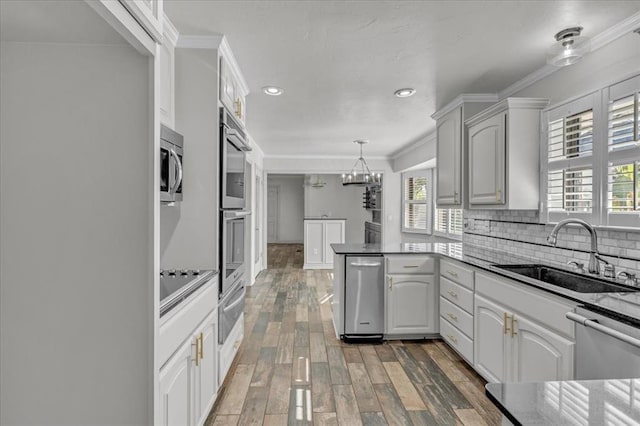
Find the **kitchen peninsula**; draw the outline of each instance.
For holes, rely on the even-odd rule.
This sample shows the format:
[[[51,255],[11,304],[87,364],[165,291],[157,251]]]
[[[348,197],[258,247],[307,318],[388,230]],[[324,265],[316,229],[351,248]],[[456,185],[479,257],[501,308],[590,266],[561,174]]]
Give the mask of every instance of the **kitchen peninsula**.
[[[348,269],[363,263],[362,259],[384,259],[384,339],[405,338],[441,338],[488,381],[487,394],[513,424],[527,424],[543,415],[549,419],[564,419],[563,393],[550,390],[573,388],[577,386],[599,389],[596,396],[584,400],[588,410],[584,416],[602,416],[603,389],[615,383],[622,394],[620,401],[631,401],[640,377],[640,368],[634,363],[640,350],[629,345],[623,354],[629,362],[624,370],[598,372],[599,368],[586,368],[580,364],[588,350],[580,345],[580,338],[588,326],[574,322],[582,311],[608,317],[622,324],[627,338],[634,342],[640,332],[640,289],[620,286],[620,281],[599,279],[569,272],[564,265],[545,266],[570,280],[577,278],[582,282],[595,281],[616,291],[584,292],[584,288],[554,284],[513,272],[519,267],[530,264],[532,260],[503,251],[461,243],[413,243],[409,244],[332,244],[335,255],[333,316],[336,336],[345,338],[345,318],[355,318],[347,312],[353,305],[344,300],[349,286],[362,284],[348,281]],[[394,301],[400,285],[408,277],[414,277],[412,285],[404,288],[402,319],[439,318],[430,333],[403,333],[389,327],[394,324]],[[523,395],[535,394],[540,401],[540,389],[547,389],[543,396],[551,402],[526,409],[522,403]],[[425,300],[420,294],[417,277],[432,277],[433,288]],[[631,421],[640,422],[640,412],[625,406],[620,409]],[[424,304],[420,310],[411,305],[417,301]],[[587,381],[583,379],[613,379]],[[400,279],[399,269],[405,271]]]

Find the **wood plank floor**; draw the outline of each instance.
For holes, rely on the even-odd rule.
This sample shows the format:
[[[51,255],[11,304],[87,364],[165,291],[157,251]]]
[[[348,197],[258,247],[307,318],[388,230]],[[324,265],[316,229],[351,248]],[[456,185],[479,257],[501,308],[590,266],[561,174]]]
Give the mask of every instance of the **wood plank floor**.
[[[378,345],[346,344],[335,338],[331,316],[332,270],[303,271],[303,245],[287,244],[270,244],[268,250],[268,268],[259,275],[255,285],[247,289],[245,312],[245,338],[207,421],[206,425],[435,425],[501,425],[501,415],[484,394],[484,381],[442,341],[394,341]]]

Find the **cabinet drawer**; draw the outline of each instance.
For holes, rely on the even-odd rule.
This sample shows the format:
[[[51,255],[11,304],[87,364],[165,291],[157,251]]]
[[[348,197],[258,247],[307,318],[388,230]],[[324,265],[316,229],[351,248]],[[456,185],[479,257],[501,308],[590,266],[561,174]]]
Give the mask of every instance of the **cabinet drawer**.
[[[440,281],[440,295],[469,313],[473,313],[473,292],[457,284],[446,278],[441,276]]]
[[[463,310],[443,297],[440,297],[440,315],[464,333],[469,338],[473,339],[473,316]]]
[[[484,295],[504,305],[514,311],[534,319],[541,324],[557,331],[569,337],[575,337],[574,324],[565,317],[566,313],[575,309],[576,303],[515,281],[492,274],[479,273],[475,276],[477,284],[476,289],[477,293]]]
[[[444,277],[461,285],[471,290],[475,289],[474,288],[474,271],[462,265],[455,263],[442,259],[440,262],[440,274]]]
[[[241,315],[225,342],[222,346],[219,346],[219,359],[218,386],[222,385],[225,379],[225,377],[236,355],[244,337],[244,314]]]
[[[399,255],[397,256],[386,256],[386,273],[391,274],[397,273],[404,274],[433,274],[435,267],[435,261],[433,257],[414,255]]]
[[[471,364],[473,365],[473,341],[466,336],[459,330],[445,319],[441,317],[440,320],[440,330],[443,340],[449,344],[453,348],[464,358]]]

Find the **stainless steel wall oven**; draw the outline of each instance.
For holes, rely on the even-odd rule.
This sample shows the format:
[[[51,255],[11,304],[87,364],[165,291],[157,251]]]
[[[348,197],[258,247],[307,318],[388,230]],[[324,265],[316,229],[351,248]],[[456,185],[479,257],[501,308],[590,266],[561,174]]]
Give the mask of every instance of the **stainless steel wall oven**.
[[[223,108],[220,109],[221,172],[221,209],[241,209],[245,208],[245,162],[246,156],[245,152],[251,150],[247,142],[245,133],[234,117]]]

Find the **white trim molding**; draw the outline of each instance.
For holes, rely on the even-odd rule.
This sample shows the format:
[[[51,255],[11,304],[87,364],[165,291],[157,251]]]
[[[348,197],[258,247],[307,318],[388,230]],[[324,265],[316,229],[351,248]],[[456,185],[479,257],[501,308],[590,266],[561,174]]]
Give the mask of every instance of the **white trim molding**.
[[[416,140],[408,144],[393,152],[389,157],[391,160],[395,160],[400,157],[417,148],[431,142],[435,143],[436,135],[436,130],[434,129],[427,133]]]
[[[461,94],[459,95],[443,107],[441,108],[431,115],[431,119],[437,120],[451,111],[460,106],[464,103],[471,102],[480,102],[484,103],[493,102],[499,101],[497,93],[481,93],[479,94]]]
[[[269,154],[265,154],[264,159],[275,159],[294,160],[298,159],[305,160],[353,160],[357,158],[355,155],[313,155],[306,154],[304,155],[287,155]],[[387,161],[392,158],[389,156],[366,156],[366,160],[374,160]]]
[[[164,12],[163,23],[163,38],[167,38],[172,46],[176,46],[180,35],[178,31],[165,13]]]
[[[503,111],[514,108],[517,109],[535,109],[540,110],[546,107],[549,103],[549,99],[537,98],[514,98],[507,98],[497,103],[477,114],[464,121],[466,126],[472,126]]]

